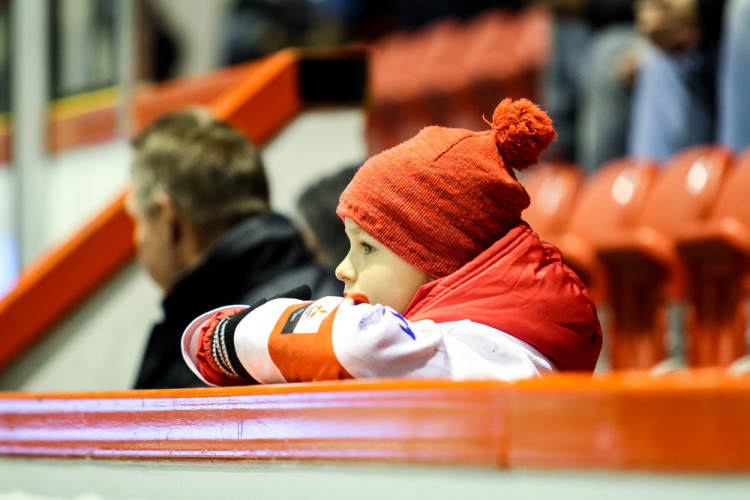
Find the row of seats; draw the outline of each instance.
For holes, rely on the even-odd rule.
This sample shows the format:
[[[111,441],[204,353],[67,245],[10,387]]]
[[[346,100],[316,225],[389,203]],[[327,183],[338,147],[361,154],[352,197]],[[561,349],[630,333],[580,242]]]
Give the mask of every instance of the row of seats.
[[[551,35],[551,21],[548,11],[532,7],[516,11],[500,8],[486,11],[469,20],[441,19],[418,31],[392,33],[370,44],[370,91],[366,129],[368,152],[372,155],[412,137],[425,125],[438,125],[479,130],[487,127],[482,116],[491,117],[499,96],[516,98],[523,97],[534,98],[538,76],[547,59]]]
[[[678,355],[687,367],[730,366],[747,355],[747,301],[750,291],[750,207],[746,190],[750,183],[750,148],[738,157],[722,146],[706,145],[686,149],[663,164],[626,158],[610,162],[586,177],[574,164],[545,164],[529,170],[521,179],[532,197],[532,205],[522,214],[543,239],[559,247],[567,264],[587,283],[598,306],[607,311],[604,327],[606,353],[611,369],[651,369],[668,359],[667,336],[673,304],[681,304],[682,316],[678,333],[683,349]]]

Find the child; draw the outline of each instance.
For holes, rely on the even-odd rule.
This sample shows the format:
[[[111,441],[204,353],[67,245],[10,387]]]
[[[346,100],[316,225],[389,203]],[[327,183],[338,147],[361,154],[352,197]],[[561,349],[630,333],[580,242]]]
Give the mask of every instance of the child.
[[[593,371],[601,348],[601,331],[594,306],[581,280],[562,263],[559,250],[541,241],[520,216],[531,200],[512,172],[532,165],[555,136],[549,117],[528,100],[505,100],[495,109],[491,130],[480,132],[431,126],[409,140],[367,160],[341,196],[337,212],[342,219],[352,248],[335,272],[345,285],[345,297],[327,297],[313,302],[291,298],[277,298],[260,305],[227,307],[207,313],[193,321],[183,336],[183,356],[193,371],[209,384],[228,385],[378,377],[428,377],[516,379],[541,376],[560,370]]]

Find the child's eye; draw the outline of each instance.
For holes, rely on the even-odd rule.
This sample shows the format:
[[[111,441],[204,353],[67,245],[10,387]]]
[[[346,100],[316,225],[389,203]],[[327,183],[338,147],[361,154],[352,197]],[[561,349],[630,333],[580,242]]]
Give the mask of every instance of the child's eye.
[[[373,252],[374,251],[374,247],[365,242],[361,242],[361,247],[363,248],[364,252],[364,254],[368,254]]]

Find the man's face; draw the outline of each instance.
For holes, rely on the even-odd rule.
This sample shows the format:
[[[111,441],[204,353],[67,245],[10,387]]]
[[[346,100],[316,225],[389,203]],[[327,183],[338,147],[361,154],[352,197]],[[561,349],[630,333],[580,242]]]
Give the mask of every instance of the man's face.
[[[156,209],[153,214],[147,214],[140,208],[131,192],[126,203],[128,212],[135,222],[134,239],[138,259],[151,277],[165,292],[170,290],[176,278],[180,273],[174,240],[174,229],[169,217],[168,212],[161,203],[156,203]]]
[[[353,293],[360,292],[366,294],[370,302],[389,306],[402,314],[419,288],[432,280],[430,276],[409,264],[377,241],[352,220],[345,218],[345,230],[350,242],[350,251],[336,269],[336,275],[345,285],[344,293]]]

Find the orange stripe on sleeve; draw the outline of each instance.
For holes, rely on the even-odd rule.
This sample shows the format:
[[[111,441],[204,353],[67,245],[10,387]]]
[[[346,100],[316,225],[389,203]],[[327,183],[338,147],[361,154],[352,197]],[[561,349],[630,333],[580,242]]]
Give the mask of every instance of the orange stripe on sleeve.
[[[309,307],[311,303],[292,305],[286,309],[277,322],[268,340],[268,349],[271,359],[280,371],[287,382],[301,382],[323,380],[348,379],[353,378],[340,363],[335,354],[332,342],[332,330],[333,322],[338,306],[322,321],[317,331],[307,332],[284,333],[285,327],[294,313],[305,314],[300,309]]]

